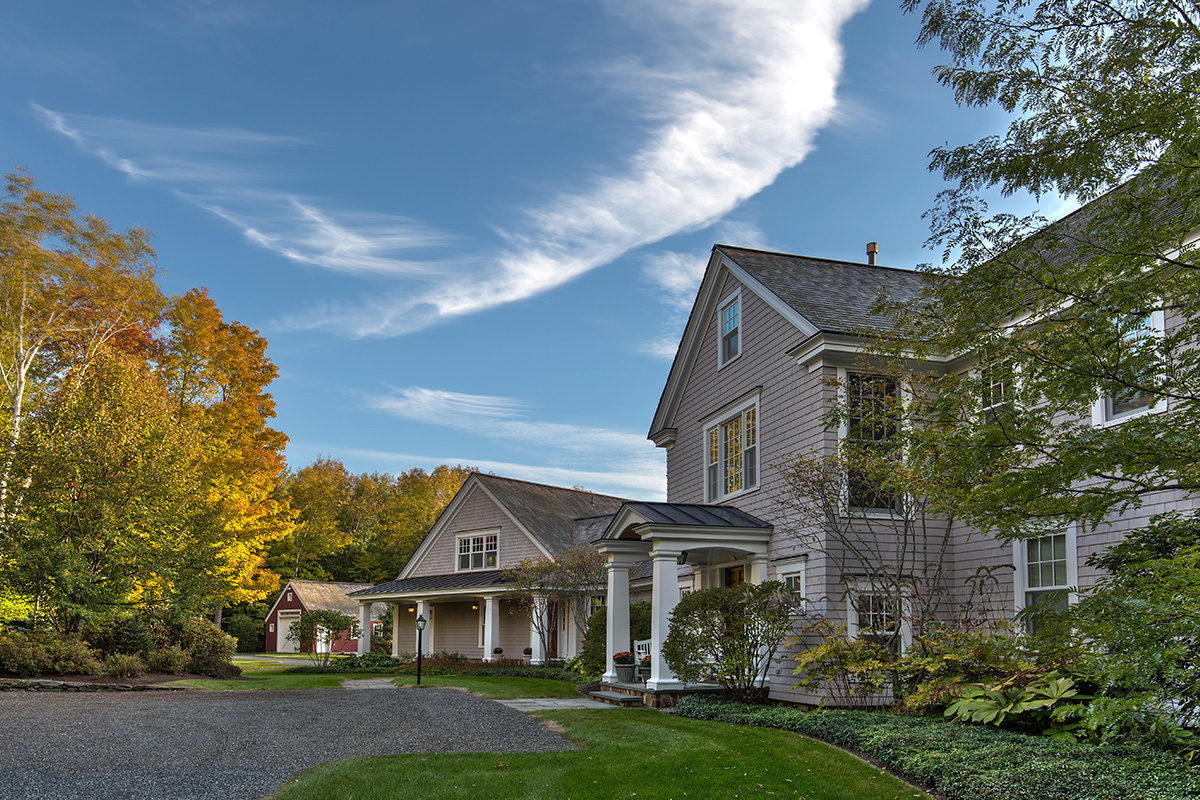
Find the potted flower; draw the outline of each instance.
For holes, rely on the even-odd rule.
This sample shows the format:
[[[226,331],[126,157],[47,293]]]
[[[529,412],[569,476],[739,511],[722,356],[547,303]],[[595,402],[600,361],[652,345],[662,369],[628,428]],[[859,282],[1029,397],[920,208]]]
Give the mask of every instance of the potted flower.
[[[618,683],[630,683],[634,682],[635,660],[633,653],[629,651],[621,651],[614,654],[612,659],[615,666]]]
[[[503,648],[501,647],[495,647],[493,650],[493,654],[497,656],[501,656],[503,653]]]
[[[638,664],[638,671],[639,677],[643,682],[647,681],[650,675],[651,667],[651,655],[644,655]]]

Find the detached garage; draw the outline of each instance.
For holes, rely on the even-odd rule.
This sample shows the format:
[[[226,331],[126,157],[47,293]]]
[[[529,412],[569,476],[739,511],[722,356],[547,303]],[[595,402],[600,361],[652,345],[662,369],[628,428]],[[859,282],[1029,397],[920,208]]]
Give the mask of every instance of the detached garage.
[[[296,622],[303,611],[332,610],[357,618],[360,606],[357,600],[348,597],[349,593],[368,588],[370,584],[292,580],[285,586],[266,617],[265,626],[265,652],[300,652],[299,644],[286,638],[292,624]],[[340,637],[332,642],[332,651],[339,653],[356,653],[359,640]],[[382,624],[374,619],[388,608],[385,603],[375,603],[371,608],[372,627],[377,630]]]

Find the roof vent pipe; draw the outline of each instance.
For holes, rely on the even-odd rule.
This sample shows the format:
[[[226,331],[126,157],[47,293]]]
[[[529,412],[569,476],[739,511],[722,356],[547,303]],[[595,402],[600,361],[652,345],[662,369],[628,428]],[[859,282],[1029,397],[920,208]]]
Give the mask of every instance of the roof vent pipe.
[[[869,265],[876,265],[876,258],[878,251],[878,242],[868,242],[866,251]]]

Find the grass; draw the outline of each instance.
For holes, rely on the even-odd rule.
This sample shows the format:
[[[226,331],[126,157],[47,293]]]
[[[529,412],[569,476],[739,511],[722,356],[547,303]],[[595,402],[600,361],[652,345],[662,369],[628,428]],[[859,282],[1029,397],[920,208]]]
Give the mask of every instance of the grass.
[[[191,679],[172,681],[171,685],[185,686],[198,689],[221,690],[273,690],[294,689],[339,688],[346,678],[375,677],[389,677],[391,672],[344,674],[316,675],[298,674],[284,674],[283,670],[296,664],[282,664],[271,661],[239,660],[233,662],[242,669],[243,678],[227,680],[211,679]]]
[[[494,699],[580,697],[577,686],[565,681],[534,678],[499,676],[436,676],[422,675],[421,687],[447,687],[460,688],[485,698]],[[402,675],[395,678],[395,682],[400,685],[415,686],[415,675]]]
[[[776,797],[809,800],[930,800],[927,794],[836,748],[788,732],[679,718],[648,710],[613,710],[546,711],[537,716],[561,727],[580,750],[551,753],[420,754],[362,758],[323,764],[300,774],[273,796],[274,800],[394,800],[401,797],[440,800],[488,798],[546,798],[580,800],[695,798]]]

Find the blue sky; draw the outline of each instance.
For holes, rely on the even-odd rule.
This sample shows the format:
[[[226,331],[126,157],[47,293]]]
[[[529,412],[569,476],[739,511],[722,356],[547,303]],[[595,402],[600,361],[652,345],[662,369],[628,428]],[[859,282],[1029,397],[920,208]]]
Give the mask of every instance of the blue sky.
[[[645,437],[704,265],[714,242],[861,261],[868,241],[880,241],[880,264],[909,267],[931,259],[923,215],[942,183],[926,171],[928,150],[997,131],[1003,120],[993,111],[959,109],[929,74],[941,53],[914,47],[918,20],[901,15],[897,4],[851,0],[469,0],[330,3],[239,0],[110,3],[0,0],[0,144],[5,170],[24,165],[44,187],[65,193],[118,227],[143,226],[153,231],[165,288],[174,294],[205,285],[224,314],[262,332],[281,374],[272,386],[293,469],[329,454],[357,473],[463,463],[513,477],[649,499],[665,497],[664,457]]]

